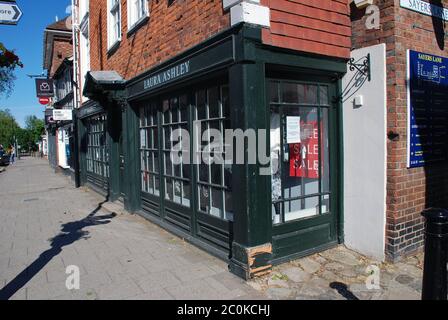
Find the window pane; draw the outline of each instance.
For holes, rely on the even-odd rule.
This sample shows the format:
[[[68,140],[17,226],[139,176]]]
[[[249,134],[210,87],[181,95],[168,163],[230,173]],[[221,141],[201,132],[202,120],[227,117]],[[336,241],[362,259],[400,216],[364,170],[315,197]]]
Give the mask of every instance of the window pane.
[[[172,166],[171,157],[170,159],[170,154],[169,152],[165,152],[164,154],[165,162],[165,174],[168,175],[173,175]]]
[[[199,207],[201,211],[206,212],[204,213],[209,213],[209,208],[210,192],[208,187],[204,186],[198,186],[198,187]]]
[[[283,97],[282,102],[289,103],[298,103],[298,97],[297,84],[293,83],[283,83],[282,94],[283,92]]]
[[[225,209],[226,213],[225,218],[226,219],[230,221],[233,221],[233,205],[232,196],[232,192],[225,191]]]
[[[314,197],[310,198],[302,199],[299,200],[287,201],[284,203],[285,209],[285,222],[314,216],[319,214],[319,197]]]
[[[181,121],[187,121],[188,119],[188,96],[186,95],[182,95],[179,99],[179,104],[181,116]]]
[[[223,201],[222,196],[223,198],[223,193],[221,190],[221,189],[212,188],[212,205],[210,214],[217,217],[223,217]]]
[[[270,93],[269,100],[270,102],[274,102],[275,103],[280,102],[279,95],[279,82],[277,82],[271,81],[269,84],[269,95]]]
[[[305,88],[305,103],[310,104],[316,104],[318,103],[317,96],[317,85],[306,85]]]
[[[211,182],[214,184],[218,185],[222,185],[221,177],[222,175],[222,165],[213,163],[212,165],[211,163]]]
[[[204,90],[198,90],[196,94],[196,102],[197,114],[197,118],[198,120],[205,119],[206,117],[206,91]]]
[[[166,180],[165,178],[165,198],[169,200],[173,200],[174,195],[173,194],[173,185],[172,180],[167,178]]]
[[[328,126],[329,121],[328,116],[328,109],[322,107],[321,112],[321,139],[320,137],[321,144],[321,170],[322,174],[321,181],[322,192],[330,192],[330,171],[329,148],[329,134],[328,136],[329,130]]]
[[[176,180],[174,180],[174,202],[181,204],[182,192],[182,185],[180,181]]]
[[[209,166],[207,164],[201,163],[199,166],[199,181],[205,182],[209,182]]]
[[[182,203],[183,205],[188,207],[190,206],[191,192],[191,187],[189,182],[183,182],[182,195]]]
[[[163,123],[166,124],[171,122],[170,115],[170,111],[169,100],[164,100],[162,104],[163,119]]]
[[[174,123],[178,122],[179,120],[178,111],[179,113],[178,101],[177,96],[176,98],[172,98],[170,101],[171,115],[171,122]]]
[[[229,90],[228,86],[222,86],[221,89],[221,100],[223,112],[223,117],[231,119],[230,118],[230,107],[229,94]]]
[[[320,86],[320,104],[323,105],[329,105],[329,99],[328,94],[329,96],[328,87],[326,86]]]
[[[218,103],[219,101],[219,88],[217,87],[213,87],[208,90],[208,96],[209,114],[209,118],[216,118],[220,117],[220,107]]]
[[[155,187],[154,194],[157,196],[161,195],[160,194],[160,180],[156,175],[154,178],[154,189]]]

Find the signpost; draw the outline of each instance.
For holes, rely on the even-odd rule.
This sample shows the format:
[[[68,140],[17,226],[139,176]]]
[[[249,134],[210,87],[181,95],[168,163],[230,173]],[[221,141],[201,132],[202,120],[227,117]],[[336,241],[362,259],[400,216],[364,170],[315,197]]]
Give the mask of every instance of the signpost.
[[[17,24],[20,19],[22,15],[22,12],[18,6],[15,2],[0,2],[0,24],[13,25],[17,25]]]

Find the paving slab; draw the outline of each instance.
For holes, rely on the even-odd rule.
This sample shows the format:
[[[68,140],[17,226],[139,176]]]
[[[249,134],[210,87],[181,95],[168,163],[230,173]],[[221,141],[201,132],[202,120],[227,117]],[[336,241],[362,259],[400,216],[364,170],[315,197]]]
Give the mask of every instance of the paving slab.
[[[0,190],[5,190],[0,195],[0,208],[7,207],[11,210],[0,210],[0,290],[8,291],[10,299],[33,299],[78,300],[119,299],[152,300],[163,299],[229,299],[248,300],[252,299],[343,300],[348,298],[331,287],[336,281],[346,286],[352,295],[361,300],[384,299],[418,299],[421,295],[421,285],[423,257],[421,253],[394,264],[385,263],[366,258],[342,245],[313,255],[274,267],[271,274],[246,282],[228,272],[227,263],[218,259],[180,239],[139,216],[129,214],[122,210],[119,203],[107,203],[103,206],[105,198],[85,187],[75,189],[69,178],[55,173],[44,159],[23,158],[0,174]],[[65,285],[68,276],[66,267],[75,265],[80,269],[80,289],[69,290]],[[366,285],[369,275],[366,268],[373,265],[380,269],[378,289],[369,290]]]

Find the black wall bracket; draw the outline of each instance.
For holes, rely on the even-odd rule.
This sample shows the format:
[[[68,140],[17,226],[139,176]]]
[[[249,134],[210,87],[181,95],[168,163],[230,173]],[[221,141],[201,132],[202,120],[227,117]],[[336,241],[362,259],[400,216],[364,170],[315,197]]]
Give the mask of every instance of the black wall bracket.
[[[354,72],[352,77],[348,82],[345,88],[343,88],[341,95],[335,98],[335,100],[342,102],[346,101],[359,91],[366,81],[370,82],[372,78],[371,73],[371,58],[370,53],[358,59],[352,58],[348,61],[348,67],[350,71]]]

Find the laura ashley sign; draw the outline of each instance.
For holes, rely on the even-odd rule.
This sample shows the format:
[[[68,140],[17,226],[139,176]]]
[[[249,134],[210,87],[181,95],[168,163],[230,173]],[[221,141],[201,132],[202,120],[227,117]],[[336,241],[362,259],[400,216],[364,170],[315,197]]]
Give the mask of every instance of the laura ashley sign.
[[[203,74],[208,74],[213,68],[217,68],[234,61],[234,51],[233,36],[229,36],[217,42],[204,47],[199,46],[196,52],[191,53],[187,56],[172,62],[168,65],[155,71],[148,70],[147,73],[136,81],[131,83],[127,89],[129,99],[132,99],[140,95],[153,93],[162,88],[166,88],[177,82]]]
[[[180,77],[189,73],[190,71],[190,60],[187,61],[174,66],[167,70],[156,74],[144,80],[143,85],[144,90],[150,89],[157,86],[162,85],[170,80],[174,80]]]
[[[401,7],[414,11],[418,12],[425,15],[432,16],[448,21],[448,9],[439,6],[433,5],[425,1],[419,0],[400,0],[400,3]]]

